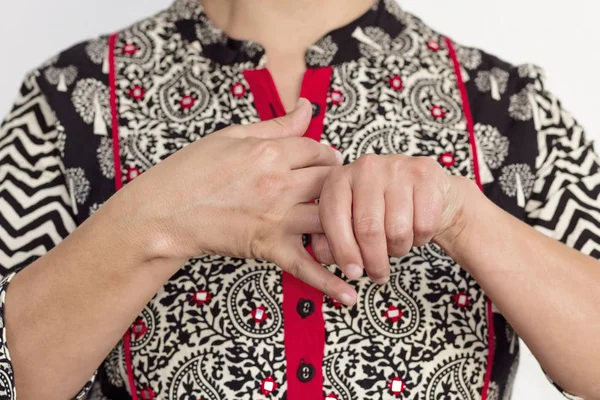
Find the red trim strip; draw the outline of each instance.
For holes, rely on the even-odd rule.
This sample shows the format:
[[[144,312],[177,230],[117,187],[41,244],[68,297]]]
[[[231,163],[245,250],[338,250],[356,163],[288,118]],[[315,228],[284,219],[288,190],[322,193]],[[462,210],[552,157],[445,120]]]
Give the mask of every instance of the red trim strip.
[[[323,395],[323,380],[322,367],[325,344],[325,324],[322,312],[323,293],[288,274],[284,272],[282,276],[284,328],[284,342],[286,358],[286,376],[288,385],[287,400],[320,399]],[[327,96],[329,91],[332,67],[306,70],[300,95],[311,101],[313,105],[318,105],[319,113],[313,117],[304,136],[320,141],[323,130]],[[285,115],[285,111],[280,99],[269,70],[263,69],[259,70],[245,71],[244,75],[254,96],[255,105],[261,119],[266,120]],[[302,363],[313,365],[314,371],[314,377],[308,382],[301,382],[296,374]],[[314,305],[314,312],[304,318],[298,314],[297,305],[302,300],[311,300]],[[309,244],[306,249],[312,255],[312,250]]]
[[[125,358],[126,367],[132,400],[138,400],[137,391],[135,380],[133,373],[132,361],[130,344],[131,338],[131,331],[129,328],[123,337],[124,354]]]
[[[118,110],[117,106],[116,83],[115,56],[115,50],[117,34],[114,34],[109,37],[109,74],[110,96],[110,103],[112,126],[113,150],[115,177],[115,187],[117,191],[123,187],[122,176],[119,143],[119,133]]]
[[[467,91],[466,86],[462,78],[461,67],[452,42],[449,38],[444,38],[454,69],[458,87],[461,94],[463,109],[467,123],[467,129],[469,133],[469,138],[473,160],[473,166],[475,181],[480,189],[483,190],[481,182],[478,160],[474,129],[474,124]],[[486,296],[486,304],[488,324],[488,353],[486,371],[484,378],[484,385],[482,391],[482,400],[486,400],[491,379],[495,349],[495,337],[492,304],[490,299]]]
[[[286,113],[275,85],[270,72],[266,69],[262,69],[258,70],[249,70],[242,72],[254,96],[254,102],[261,120],[266,121],[286,114]]]
[[[108,54],[109,60],[109,90],[112,128],[113,150],[113,159],[115,174],[115,188],[118,192],[123,186],[120,155],[119,136],[119,127],[117,101],[116,86],[115,51],[117,34],[114,34],[109,37],[109,50]],[[131,332],[129,328],[123,337],[123,343],[126,367],[132,400],[138,400],[137,391],[133,370],[130,344],[131,336]]]

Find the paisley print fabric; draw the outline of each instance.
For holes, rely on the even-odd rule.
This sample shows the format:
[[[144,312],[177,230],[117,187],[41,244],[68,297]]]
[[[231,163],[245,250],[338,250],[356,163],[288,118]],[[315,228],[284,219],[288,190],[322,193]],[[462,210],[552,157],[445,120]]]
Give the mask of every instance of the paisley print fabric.
[[[196,0],[178,0],[168,9],[115,34],[76,45],[48,61],[27,76],[15,105],[0,129],[0,291],[0,399],[15,399],[14,380],[3,317],[5,290],[12,276],[56,245],[107,201],[120,185],[127,183],[181,148],[229,125],[260,122],[255,102],[259,95],[245,78],[245,72],[265,68],[265,50],[257,43],[232,40],[211,23]],[[455,44],[397,6],[396,1],[380,0],[362,17],[324,36],[306,51],[307,68],[332,68],[321,142],[339,148],[347,164],[368,153],[432,157],[449,173],[479,181],[485,194],[500,207],[549,236],[594,257],[600,256],[600,177],[598,159],[583,130],[544,85],[543,71],[533,65],[512,66],[482,51]],[[373,285],[366,277],[351,282],[360,294],[358,304],[351,309],[323,296],[324,337],[322,365],[310,365],[322,371],[321,399],[509,399],[518,363],[518,337],[489,301],[474,279],[436,245],[431,242],[401,258],[391,258],[391,280],[384,286]],[[123,340],[112,351],[77,398],[110,400],[127,399],[302,399],[302,393],[293,393],[284,340],[284,325],[282,272],[275,265],[260,261],[207,256],[191,260],[163,286],[132,324]],[[308,342],[312,333],[299,325]],[[341,276],[335,265],[326,267]]]

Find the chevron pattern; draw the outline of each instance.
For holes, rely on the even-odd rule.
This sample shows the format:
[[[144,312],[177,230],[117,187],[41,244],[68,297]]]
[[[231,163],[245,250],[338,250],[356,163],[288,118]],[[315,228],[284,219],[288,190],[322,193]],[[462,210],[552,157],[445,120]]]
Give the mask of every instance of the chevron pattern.
[[[26,265],[36,256],[42,256],[75,229],[75,222],[72,214],[69,194],[64,181],[62,162],[56,145],[57,133],[55,127],[56,119],[36,81],[36,74],[31,74],[25,81],[13,108],[0,128],[0,275],[4,276],[11,271]]]
[[[536,91],[532,93],[530,99],[533,103],[534,119],[538,128],[538,156],[536,160],[537,172],[532,195],[526,207],[528,223],[543,233],[596,258],[600,258],[600,162],[591,142],[587,141],[583,129],[553,95],[543,90],[542,84],[536,81]]]

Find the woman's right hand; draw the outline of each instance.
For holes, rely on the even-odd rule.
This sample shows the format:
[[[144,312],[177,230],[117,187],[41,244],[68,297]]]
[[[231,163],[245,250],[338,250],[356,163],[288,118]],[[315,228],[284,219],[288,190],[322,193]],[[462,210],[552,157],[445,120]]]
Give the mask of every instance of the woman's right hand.
[[[324,181],[333,168],[342,164],[341,154],[330,147],[303,136],[311,119],[311,108],[307,100],[301,99],[294,110],[284,117],[247,126],[233,126],[222,130],[189,145],[147,171],[113,197],[122,208],[131,233],[145,232],[147,257],[176,260],[181,263],[190,258],[206,254],[214,254],[242,258],[262,259],[275,263],[284,270],[330,296],[349,305],[355,303],[356,293],[352,287],[328,271],[311,257],[302,245],[302,233],[323,233],[319,217],[318,206],[310,201],[319,198]]]

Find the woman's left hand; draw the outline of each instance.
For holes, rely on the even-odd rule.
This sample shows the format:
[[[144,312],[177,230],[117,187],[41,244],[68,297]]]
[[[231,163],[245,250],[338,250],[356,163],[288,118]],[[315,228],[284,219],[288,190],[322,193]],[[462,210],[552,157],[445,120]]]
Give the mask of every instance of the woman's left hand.
[[[371,280],[379,284],[387,283],[390,275],[389,256],[401,257],[407,254],[413,246],[422,246],[432,240],[437,242],[444,236],[444,244],[449,243],[461,231],[463,208],[466,198],[475,184],[467,178],[451,176],[433,159],[428,157],[413,157],[402,155],[364,155],[353,163],[334,169],[325,182],[319,202],[319,212],[324,234],[313,235],[312,246],[315,257],[323,264],[338,264],[348,278],[357,279],[366,271]]]

